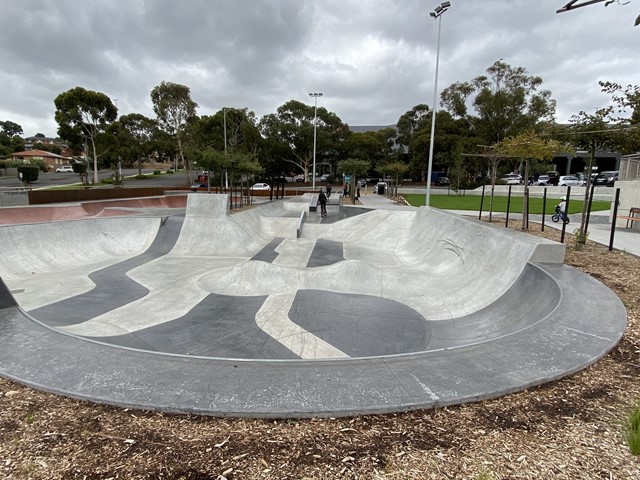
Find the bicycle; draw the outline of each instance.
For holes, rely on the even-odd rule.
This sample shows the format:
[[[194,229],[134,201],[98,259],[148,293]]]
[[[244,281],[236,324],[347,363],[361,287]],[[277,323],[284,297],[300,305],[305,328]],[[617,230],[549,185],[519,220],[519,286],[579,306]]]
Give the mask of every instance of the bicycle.
[[[551,218],[554,223],[558,223],[561,218],[562,218],[562,214],[559,208],[560,207],[556,207],[555,212],[552,216]],[[570,221],[568,217],[567,217],[563,219],[564,224],[568,224]]]
[[[321,205],[321,217],[325,217],[327,216],[327,212],[326,205],[327,204],[323,203]]]

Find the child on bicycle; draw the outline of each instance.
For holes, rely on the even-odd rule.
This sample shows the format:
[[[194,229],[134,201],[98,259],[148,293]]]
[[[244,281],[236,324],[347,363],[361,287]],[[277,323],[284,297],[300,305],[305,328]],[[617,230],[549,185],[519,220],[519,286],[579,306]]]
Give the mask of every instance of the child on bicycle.
[[[327,202],[327,198],[321,187],[320,192],[318,198],[318,203],[320,204],[321,208],[321,216],[326,216],[327,214],[326,206]]]
[[[569,218],[566,212],[566,197],[562,195],[560,204],[559,204],[555,207],[556,213],[558,213],[563,221],[563,222],[567,223],[569,222]]]

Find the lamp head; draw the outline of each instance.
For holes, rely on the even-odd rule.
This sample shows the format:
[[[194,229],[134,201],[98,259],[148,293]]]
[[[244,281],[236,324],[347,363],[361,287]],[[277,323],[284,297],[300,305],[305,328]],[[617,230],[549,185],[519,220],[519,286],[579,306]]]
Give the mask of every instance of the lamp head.
[[[436,16],[435,12],[430,12],[430,16],[434,18],[436,18]]]
[[[437,6],[434,10],[434,12],[436,15],[440,13],[443,9],[443,7],[441,6]]]
[[[445,1],[441,3],[441,7],[444,8],[449,8],[451,6],[451,2],[449,1]]]

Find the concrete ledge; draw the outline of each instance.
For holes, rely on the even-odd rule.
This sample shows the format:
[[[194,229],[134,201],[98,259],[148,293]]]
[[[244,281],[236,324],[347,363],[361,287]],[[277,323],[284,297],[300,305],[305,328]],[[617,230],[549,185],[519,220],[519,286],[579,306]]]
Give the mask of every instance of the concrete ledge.
[[[306,211],[302,211],[299,216],[298,225],[296,229],[296,237],[299,238],[301,237],[304,224],[307,215]]]
[[[312,195],[309,205],[309,211],[315,212],[317,211],[318,199],[318,195],[316,194],[314,195]]]

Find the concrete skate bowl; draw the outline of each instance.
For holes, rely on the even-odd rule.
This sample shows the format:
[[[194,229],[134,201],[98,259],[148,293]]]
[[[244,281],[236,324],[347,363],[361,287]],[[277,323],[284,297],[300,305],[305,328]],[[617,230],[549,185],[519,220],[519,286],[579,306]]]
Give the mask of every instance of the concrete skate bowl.
[[[563,263],[563,245],[429,208],[412,211],[374,211],[328,224],[306,224],[301,238],[296,238],[297,219],[309,205],[305,198],[274,202],[230,215],[226,196],[191,194],[184,216],[103,218],[0,227],[0,274],[4,281],[0,298],[0,375],[30,386],[80,399],[133,408],[222,416],[283,417],[341,416],[435,407],[492,398],[566,376],[598,360],[617,344],[626,326],[626,311],[618,298],[602,284]]]
[[[186,195],[168,195],[170,196],[147,197],[97,201],[60,204],[8,207],[0,208],[0,225],[34,223],[88,218],[95,217],[130,215],[141,214],[150,209],[184,208],[186,204]]]

